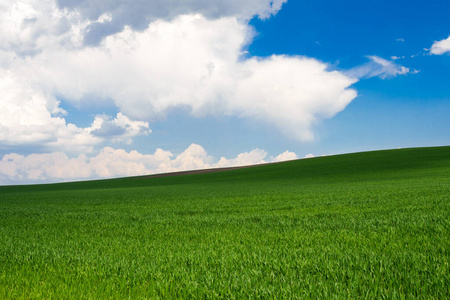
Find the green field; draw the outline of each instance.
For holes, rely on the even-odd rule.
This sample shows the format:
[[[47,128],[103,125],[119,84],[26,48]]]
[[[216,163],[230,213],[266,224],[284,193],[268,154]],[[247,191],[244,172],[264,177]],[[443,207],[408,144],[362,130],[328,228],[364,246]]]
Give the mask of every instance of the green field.
[[[400,298],[441,299],[450,298],[450,146],[369,152],[307,159],[215,173],[153,178],[132,178],[59,184],[0,187],[0,299],[43,298],[107,299],[182,298],[232,299],[359,298]]]

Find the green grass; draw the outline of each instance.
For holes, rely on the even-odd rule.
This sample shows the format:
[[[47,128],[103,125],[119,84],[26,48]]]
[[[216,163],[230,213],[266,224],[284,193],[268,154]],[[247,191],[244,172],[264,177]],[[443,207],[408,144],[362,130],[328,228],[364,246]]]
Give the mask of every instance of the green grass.
[[[311,298],[450,299],[450,147],[436,147],[368,152],[295,161],[216,173],[172,177],[146,178],[141,177],[59,184],[0,187],[0,299],[68,298],[83,299],[206,298],[210,299],[275,298],[280,299]]]

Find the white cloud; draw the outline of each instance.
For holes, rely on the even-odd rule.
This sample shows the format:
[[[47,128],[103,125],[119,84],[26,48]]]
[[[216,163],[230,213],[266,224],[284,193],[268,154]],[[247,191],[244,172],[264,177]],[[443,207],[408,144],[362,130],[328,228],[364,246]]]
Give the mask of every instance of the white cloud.
[[[83,40],[82,31],[88,24],[87,20],[83,22],[80,15],[76,12],[58,9],[54,0],[18,0],[12,1],[0,0],[0,35],[2,42],[0,45],[0,50],[9,51],[14,51],[14,54],[20,56],[28,56],[37,54],[50,44],[64,44],[73,46],[82,44]]]
[[[107,115],[97,115],[90,128],[87,130],[94,136],[109,140],[113,142],[125,142],[128,144],[132,144],[132,138],[141,135],[147,135],[151,133],[148,122],[138,121],[132,121],[126,116],[121,113],[118,113],[116,118],[114,119]]]
[[[263,150],[259,149],[255,149],[251,151],[239,154],[236,158],[232,159],[227,159],[223,157],[221,157],[219,161],[213,166],[215,167],[227,167],[238,166],[251,165],[265,163],[267,162],[263,159],[267,156],[267,152]]]
[[[395,77],[398,75],[405,75],[411,73],[415,74],[419,71],[416,70],[412,71],[408,68],[397,64],[392,61],[387,60],[377,56],[366,56],[370,61],[367,63],[344,72],[349,76],[356,78],[366,78],[379,77],[385,79],[391,77]],[[394,59],[398,57],[393,57]]]
[[[134,151],[126,152],[125,150],[106,147],[100,151],[97,155],[89,157],[83,154],[70,159],[65,153],[57,152],[42,154],[32,154],[25,156],[13,153],[4,155],[0,161],[0,184],[8,184],[50,182],[83,179],[109,178],[114,177],[142,175],[201,169],[250,165],[288,160],[298,158],[295,153],[286,151],[273,159],[266,160],[267,152],[259,149],[255,149],[249,152],[242,153],[231,159],[221,157],[217,162],[199,145],[193,144],[177,156],[168,151],[157,149],[154,154],[147,155]]]
[[[104,37],[122,31],[125,26],[128,26],[134,30],[144,30],[151,23],[157,20],[172,20],[180,15],[201,14],[210,19],[217,19],[230,17],[247,20],[256,15],[263,19],[267,18],[278,12],[287,0],[249,0],[245,1],[235,0],[193,0],[189,1],[181,0],[175,0],[171,1],[163,0],[128,0],[125,5],[122,1],[98,0],[75,0],[58,0],[59,7],[68,9],[77,12],[86,19],[92,21],[86,29],[86,43],[91,44],[96,44]]]
[[[97,116],[90,127],[80,128],[73,124],[65,122],[64,116],[68,113],[60,107],[60,102],[52,95],[21,78],[17,78],[13,72],[0,70],[0,90],[2,94],[0,98],[0,136],[1,148],[15,147],[17,148],[33,146],[45,151],[52,150],[61,150],[69,153],[92,152],[94,147],[106,139],[113,142],[123,142],[130,143],[133,137],[151,133],[148,122],[130,120],[120,112],[115,119],[105,115]]]
[[[281,154],[277,156],[271,161],[276,162],[277,162],[293,160],[298,159],[298,156],[294,152],[286,151]]]
[[[396,64],[391,61],[375,56],[368,56],[368,58],[372,60],[372,61],[380,66],[379,70],[374,69],[373,74],[372,72],[371,76],[378,76],[382,78],[384,78],[392,76],[394,77],[398,75],[404,75],[409,73],[410,69]]]
[[[101,0],[14,0],[0,0],[0,35],[2,39],[0,50],[7,49],[14,49],[19,55],[32,55],[38,53],[42,48],[50,43],[59,43],[78,47],[84,44],[96,45],[105,37],[120,32],[127,26],[136,31],[145,30],[150,23],[160,20],[172,20],[181,15],[196,14],[201,14],[212,20],[224,18],[234,18],[244,20],[248,20],[254,16],[264,19],[276,14],[287,0],[250,0],[246,1],[232,0],[225,1],[219,0],[176,0],[172,1],[162,0],[129,0],[125,3],[121,1]]]
[[[80,152],[92,150],[92,146],[98,143],[99,139],[89,134],[87,130],[79,128],[72,124],[67,124],[62,116],[66,113],[59,107],[59,103],[54,96],[48,94],[26,83],[22,84],[20,78],[15,77],[12,72],[0,70],[0,90],[2,94],[0,97],[0,140],[2,145],[17,146],[37,145],[44,146],[54,149],[61,149],[69,151],[76,151]]]
[[[0,54],[0,61],[5,61],[15,81],[33,87],[36,93],[43,93],[48,100],[57,96],[76,105],[85,101],[91,101],[91,97],[112,99],[122,113],[128,117],[130,122],[145,122],[162,117],[173,107],[188,107],[195,116],[210,114],[225,114],[260,120],[278,127],[282,133],[291,138],[307,141],[315,138],[312,129],[314,124],[324,118],[329,118],[341,111],[356,97],[356,91],[348,88],[357,80],[336,71],[329,71],[327,65],[312,58],[277,56],[261,59],[257,58],[243,59],[241,55],[243,49],[251,40],[254,32],[250,26],[234,17],[225,17],[218,19],[208,19],[200,15],[182,15],[170,21],[156,20],[144,30],[138,32],[129,27],[118,33],[110,35],[96,47],[82,47],[73,41],[67,41],[65,33],[59,41],[54,35],[45,34],[40,39],[39,50],[32,56],[11,58],[12,48]],[[77,21],[66,31],[79,36],[81,21]],[[77,128],[70,126],[79,136],[86,135],[86,130]],[[101,135],[88,130],[91,143]],[[56,11],[53,15],[70,15],[67,11]],[[19,97],[33,102],[32,98],[22,93]],[[65,120],[60,115],[59,119],[47,117],[62,124]],[[99,117],[105,125],[115,125]],[[19,133],[18,140],[26,139]],[[107,16],[102,15],[101,20],[108,20]],[[51,115],[51,111],[43,112]]]
[[[450,35],[448,38],[440,41],[435,41],[432,46],[429,53],[437,55],[441,55],[445,53],[450,52]]]
[[[91,171],[91,176],[95,177],[106,178],[124,176],[140,175],[157,172],[162,169],[162,166],[167,166],[167,169],[171,168],[170,163],[172,154],[170,152],[159,149],[152,155],[144,155],[135,151],[127,152],[121,149],[114,149],[110,147],[105,147],[98,155],[89,159],[88,167]]]
[[[92,175],[87,163],[87,157],[83,154],[82,154],[75,158],[69,159],[65,153],[59,152],[44,154],[31,154],[27,156],[24,156],[12,153],[13,154],[4,155],[0,163],[0,183],[4,184],[15,183],[20,183],[37,182],[52,179],[62,180],[76,178],[87,178]]]
[[[319,120],[332,117],[346,107],[357,95],[356,91],[347,88],[356,81],[336,71],[327,71],[328,66],[314,59],[303,57],[272,56],[266,59],[253,58],[243,63],[242,71],[245,75],[237,84],[235,97],[231,98],[231,109],[241,116],[264,120],[275,125],[287,136],[298,140],[309,141],[315,138],[311,127]]]

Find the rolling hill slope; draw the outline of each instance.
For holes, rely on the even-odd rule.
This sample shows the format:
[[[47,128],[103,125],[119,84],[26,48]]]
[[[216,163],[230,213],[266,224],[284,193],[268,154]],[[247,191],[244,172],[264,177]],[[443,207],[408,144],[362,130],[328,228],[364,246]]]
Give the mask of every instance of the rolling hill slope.
[[[198,174],[189,174],[192,172],[184,172],[102,180],[87,181],[53,184],[21,186],[0,187],[0,191],[5,192],[18,190],[23,191],[46,190],[123,188],[128,187],[136,187],[166,185],[189,184],[215,182],[255,182],[263,180],[278,180],[282,179],[303,184],[325,181],[329,182],[354,180],[359,181],[366,181],[384,179],[407,178],[421,176],[431,173],[447,172],[450,164],[450,146],[444,147],[416,148],[375,151],[330,156],[261,165],[238,168],[217,172],[214,168],[212,173],[207,172]]]
[[[315,158],[209,173],[173,176],[146,176],[82,182],[42,185],[0,187],[0,298],[143,298],[323,298],[400,297],[445,298],[450,295],[450,147],[435,147],[368,152]]]

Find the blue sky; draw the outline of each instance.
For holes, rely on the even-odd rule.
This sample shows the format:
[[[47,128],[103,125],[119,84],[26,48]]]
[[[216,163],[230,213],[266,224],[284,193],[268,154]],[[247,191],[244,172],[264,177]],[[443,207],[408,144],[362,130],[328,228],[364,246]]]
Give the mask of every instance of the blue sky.
[[[448,145],[450,140],[449,114],[450,110],[450,3],[446,1],[319,1],[251,0],[244,3],[237,1],[129,1],[123,6],[120,1],[25,0],[13,2],[0,0],[0,85],[0,184],[38,183],[113,177],[258,163],[351,152],[406,147]]]

